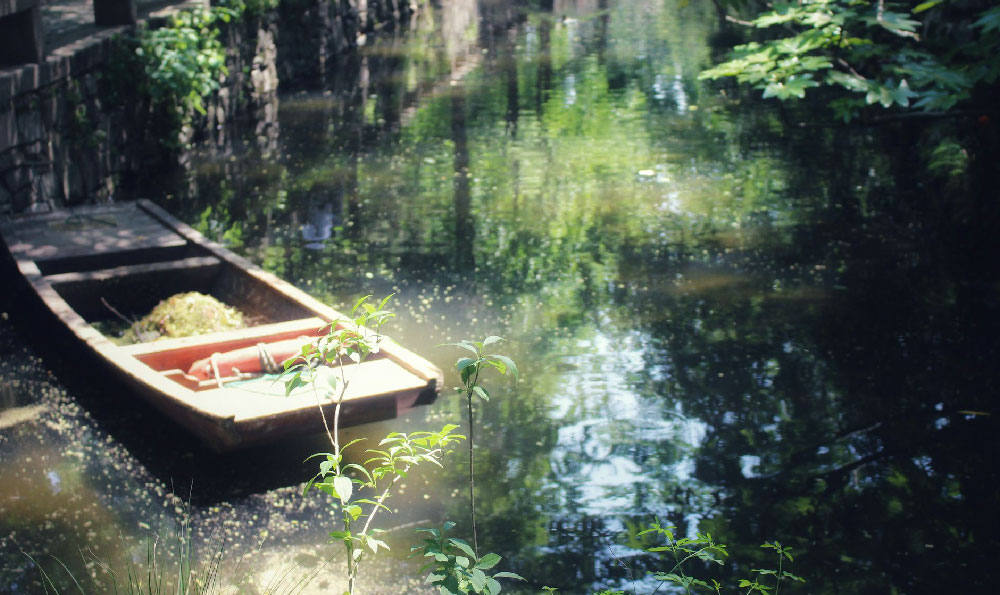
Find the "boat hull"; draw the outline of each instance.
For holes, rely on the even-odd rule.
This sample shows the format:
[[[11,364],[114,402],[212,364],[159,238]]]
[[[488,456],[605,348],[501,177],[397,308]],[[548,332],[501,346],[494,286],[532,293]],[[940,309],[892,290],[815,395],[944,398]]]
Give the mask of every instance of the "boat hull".
[[[337,405],[327,396],[306,388],[286,396],[283,384],[272,375],[235,379],[223,377],[208,381],[185,374],[196,360],[254,346],[323,335],[332,323],[341,326],[352,324],[344,315],[212,241],[147,200],[89,207],[21,217],[0,223],[0,233],[20,274],[45,306],[80,345],[102,361],[118,383],[218,452],[324,431],[320,407],[329,419]],[[442,372],[430,362],[387,339],[372,360],[344,367],[351,379],[341,407],[342,427],[390,419],[416,403],[432,401],[441,387]],[[207,293],[239,309],[258,324],[245,329],[121,347],[96,329],[95,324],[123,310],[143,313],[170,295],[185,291]]]

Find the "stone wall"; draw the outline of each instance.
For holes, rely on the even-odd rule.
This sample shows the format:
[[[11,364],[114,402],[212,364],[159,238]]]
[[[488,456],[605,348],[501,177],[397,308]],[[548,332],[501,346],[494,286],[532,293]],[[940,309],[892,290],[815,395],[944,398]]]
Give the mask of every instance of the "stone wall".
[[[133,51],[126,41],[132,27],[110,27],[69,45],[52,50],[43,62],[0,70],[0,215],[112,199],[124,188],[139,186],[152,168],[170,167],[178,161],[184,143],[209,138],[219,141],[234,118],[251,118],[264,136],[276,119],[278,86],[293,81],[322,79],[337,55],[353,50],[361,35],[408,20],[412,11],[408,0],[283,0],[277,11],[261,17],[246,17],[223,26],[222,38],[227,47],[229,76],[221,89],[205,102],[207,114],[197,115],[179,139],[164,139],[144,98],[130,97],[127,91],[137,87],[133,78],[143,73],[115,70],[115,52]]]

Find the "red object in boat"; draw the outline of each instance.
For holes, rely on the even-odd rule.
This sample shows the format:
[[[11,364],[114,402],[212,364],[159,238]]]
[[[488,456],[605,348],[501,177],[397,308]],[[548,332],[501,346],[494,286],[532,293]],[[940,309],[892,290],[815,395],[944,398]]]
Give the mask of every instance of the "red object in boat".
[[[285,360],[300,353],[302,346],[311,342],[314,338],[303,336],[296,338],[270,343],[263,343],[222,353],[216,353],[209,357],[194,361],[186,374],[202,380],[216,379],[215,367],[219,378],[234,377],[238,373],[249,374],[277,371]]]

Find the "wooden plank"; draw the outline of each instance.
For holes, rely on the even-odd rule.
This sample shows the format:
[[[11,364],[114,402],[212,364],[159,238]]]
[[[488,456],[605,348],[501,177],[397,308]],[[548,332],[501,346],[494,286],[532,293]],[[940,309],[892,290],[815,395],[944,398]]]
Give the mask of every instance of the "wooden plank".
[[[299,410],[307,412],[311,411],[318,417],[316,397],[311,391],[285,397],[283,384],[272,385],[274,380],[265,378],[258,381],[250,381],[238,386],[229,386],[201,391],[195,397],[204,408],[234,415],[237,422],[257,418],[273,416]],[[345,403],[401,393],[419,391],[427,387],[427,381],[413,374],[388,358],[363,362],[359,365],[349,365],[345,369],[349,382],[344,398]],[[395,416],[394,408],[389,418]],[[327,401],[331,406],[336,404]]]
[[[220,260],[215,257],[208,256],[206,257],[193,257],[172,261],[152,263],[137,265],[129,265],[87,272],[73,272],[48,275],[44,277],[49,283],[53,284],[95,281],[107,281],[117,278],[143,274],[159,273],[177,270],[190,270],[220,266]]]
[[[146,249],[184,246],[188,241],[172,229],[167,228],[132,202],[112,208],[92,209],[77,209],[66,212],[35,217],[22,217],[3,224],[0,228],[12,253],[17,257],[40,261],[53,259],[105,254]]]

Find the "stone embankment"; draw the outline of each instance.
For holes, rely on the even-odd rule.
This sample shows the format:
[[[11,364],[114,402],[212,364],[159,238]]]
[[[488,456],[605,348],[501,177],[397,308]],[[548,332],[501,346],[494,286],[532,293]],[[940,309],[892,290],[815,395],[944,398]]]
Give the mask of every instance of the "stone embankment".
[[[37,0],[0,0],[0,34],[7,28],[34,33],[29,39],[16,39],[17,52],[0,43],[0,215],[112,199],[121,186],[144,176],[151,168],[168,167],[182,143],[223,134],[227,123],[250,114],[262,128],[276,120],[278,84],[323,75],[338,55],[352,50],[362,35],[409,20],[413,10],[408,0],[281,0],[277,8],[262,15],[242,17],[223,26],[220,37],[227,49],[228,74],[220,90],[205,102],[206,115],[196,115],[179,140],[155,138],[155,114],[141,111],[142,102],[121,90],[141,88],[137,80],[126,80],[114,61],[125,51],[132,51],[126,41],[144,21],[149,27],[161,26],[169,12],[185,5],[138,0],[138,25],[94,26],[92,0],[51,0],[40,6]],[[42,37],[22,25],[40,22]]]

